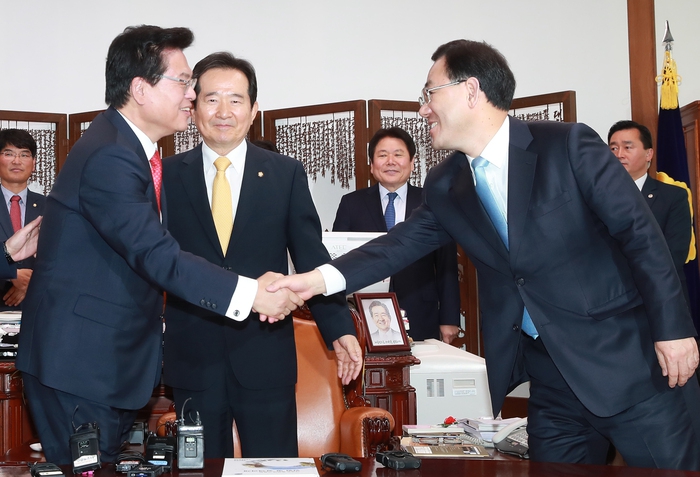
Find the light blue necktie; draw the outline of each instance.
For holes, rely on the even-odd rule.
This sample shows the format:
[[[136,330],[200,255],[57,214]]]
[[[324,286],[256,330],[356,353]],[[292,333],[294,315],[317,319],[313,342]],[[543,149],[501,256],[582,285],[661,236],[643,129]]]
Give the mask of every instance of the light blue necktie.
[[[398,194],[395,192],[391,192],[387,194],[389,201],[387,206],[385,210],[385,215],[384,215],[386,226],[388,232],[395,224],[395,212],[394,201]]]
[[[509,248],[508,231],[507,223],[503,212],[499,206],[487,182],[485,171],[489,163],[487,160],[480,156],[472,161],[476,182],[476,191],[493,224],[507,249]],[[524,310],[521,328],[524,332],[534,338],[538,338],[538,333],[534,324],[526,308]]]

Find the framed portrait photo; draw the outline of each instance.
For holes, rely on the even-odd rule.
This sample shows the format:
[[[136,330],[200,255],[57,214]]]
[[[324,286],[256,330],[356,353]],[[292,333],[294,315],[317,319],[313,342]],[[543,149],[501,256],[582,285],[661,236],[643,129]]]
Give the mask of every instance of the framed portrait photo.
[[[366,338],[366,344],[368,352],[410,351],[410,346],[403,322],[401,318],[400,311],[395,293],[355,293],[354,297],[356,306],[360,315]]]

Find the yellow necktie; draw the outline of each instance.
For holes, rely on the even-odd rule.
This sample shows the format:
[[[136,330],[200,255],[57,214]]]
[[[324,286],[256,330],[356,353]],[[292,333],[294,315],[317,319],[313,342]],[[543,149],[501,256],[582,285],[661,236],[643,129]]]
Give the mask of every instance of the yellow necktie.
[[[233,218],[231,188],[225,174],[226,169],[232,164],[227,157],[218,157],[214,163],[217,171],[213,184],[212,197],[212,215],[224,256],[226,254],[233,227]]]

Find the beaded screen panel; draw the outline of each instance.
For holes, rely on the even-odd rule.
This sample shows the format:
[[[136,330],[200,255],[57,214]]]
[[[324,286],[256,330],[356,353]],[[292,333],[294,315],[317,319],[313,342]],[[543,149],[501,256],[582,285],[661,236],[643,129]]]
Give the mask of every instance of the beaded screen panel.
[[[318,175],[325,177],[328,173],[332,184],[337,184],[344,189],[348,189],[350,179],[354,178],[355,160],[355,119],[351,112],[344,112],[331,115],[327,115],[298,118],[286,118],[275,121],[276,145],[280,153],[293,157],[302,162],[309,177],[316,182]]]
[[[193,122],[189,122],[187,130],[180,132],[176,132],[173,136],[173,140],[174,154],[182,153],[194,148],[202,142],[202,138],[197,128]]]
[[[0,129],[20,129],[25,130],[31,134],[37,144],[37,155],[34,170],[29,179],[29,185],[30,189],[38,193],[48,194],[53,186],[56,174],[58,159],[58,123],[49,123],[13,120],[0,120]]]

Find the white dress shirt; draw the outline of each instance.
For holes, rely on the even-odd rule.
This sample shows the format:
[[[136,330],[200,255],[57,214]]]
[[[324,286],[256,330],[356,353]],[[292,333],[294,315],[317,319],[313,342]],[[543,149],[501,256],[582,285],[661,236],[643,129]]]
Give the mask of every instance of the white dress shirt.
[[[397,196],[394,200],[395,218],[394,224],[402,223],[405,219],[406,211],[406,205],[408,185],[405,183],[401,187],[396,190]],[[388,193],[392,192],[385,188],[382,184],[378,184],[382,207],[383,214],[385,214],[389,201]]]

